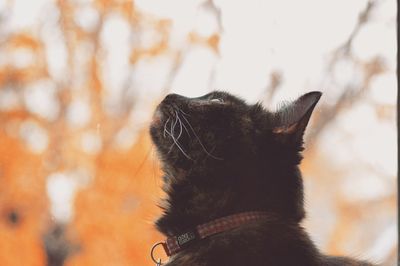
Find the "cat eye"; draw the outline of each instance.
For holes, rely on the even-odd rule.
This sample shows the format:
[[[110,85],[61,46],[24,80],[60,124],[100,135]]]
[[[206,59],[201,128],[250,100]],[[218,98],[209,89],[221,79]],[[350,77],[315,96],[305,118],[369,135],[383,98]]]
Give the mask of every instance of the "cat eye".
[[[224,103],[224,100],[220,98],[214,98],[210,100],[210,102],[223,103]]]

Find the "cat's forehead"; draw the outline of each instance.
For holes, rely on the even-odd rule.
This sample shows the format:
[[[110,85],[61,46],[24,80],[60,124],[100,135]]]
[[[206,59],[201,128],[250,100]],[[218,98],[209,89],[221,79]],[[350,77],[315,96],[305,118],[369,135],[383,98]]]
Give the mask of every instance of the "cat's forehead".
[[[246,104],[244,100],[229,93],[225,91],[221,91],[215,90],[211,92],[199,97],[193,98],[194,99],[218,99],[216,98],[222,99],[227,102],[230,102],[236,104],[241,104],[245,105]]]

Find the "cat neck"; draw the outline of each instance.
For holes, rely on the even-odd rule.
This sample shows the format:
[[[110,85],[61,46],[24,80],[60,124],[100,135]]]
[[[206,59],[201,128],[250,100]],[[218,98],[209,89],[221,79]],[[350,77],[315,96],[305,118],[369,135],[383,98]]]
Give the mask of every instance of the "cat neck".
[[[219,180],[225,180],[216,175],[203,176],[193,171],[191,172],[181,172],[181,175],[177,176],[166,175],[164,189],[166,193],[167,197],[160,205],[164,211],[163,215],[156,221],[156,226],[159,231],[167,236],[175,235],[192,229],[199,225],[221,217],[243,212],[256,211],[260,211],[268,213],[271,217],[278,217],[282,223],[293,224],[298,224],[305,216],[302,197],[302,189],[295,193],[291,191],[292,198],[288,200],[273,201],[268,199],[272,196],[277,197],[267,184],[253,184],[252,180],[262,180],[258,177],[252,176],[248,173],[235,175],[228,173],[233,177],[229,180],[230,184],[219,183]],[[301,178],[298,171],[292,178],[301,185]],[[277,176],[277,180],[285,178]],[[287,182],[281,185],[286,186]]]

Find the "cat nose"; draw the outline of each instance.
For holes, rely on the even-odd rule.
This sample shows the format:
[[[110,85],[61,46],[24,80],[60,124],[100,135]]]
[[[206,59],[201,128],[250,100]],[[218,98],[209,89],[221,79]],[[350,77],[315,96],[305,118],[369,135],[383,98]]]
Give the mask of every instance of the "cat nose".
[[[183,100],[185,97],[182,96],[177,94],[171,93],[173,94],[169,94],[164,98],[163,103],[167,104],[177,102],[179,100]]]

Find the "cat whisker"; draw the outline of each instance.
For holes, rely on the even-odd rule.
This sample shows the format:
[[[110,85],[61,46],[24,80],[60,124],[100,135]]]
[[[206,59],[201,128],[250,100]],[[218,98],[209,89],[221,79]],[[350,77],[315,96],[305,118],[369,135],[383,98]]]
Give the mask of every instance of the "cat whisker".
[[[167,130],[166,129],[167,125],[170,120],[170,116],[165,123],[164,128],[163,135],[165,139],[166,137],[166,132]]]
[[[198,136],[190,123],[186,118],[184,115],[182,117],[186,122],[189,126],[191,130],[201,146],[205,153],[209,156],[215,159],[219,160],[223,160],[223,158],[217,157],[213,155],[207,150]],[[181,111],[180,108],[179,110]]]
[[[178,143],[177,141],[176,144],[179,149],[185,157],[191,160],[193,159],[187,154],[186,153],[183,149]]]
[[[165,133],[171,137],[173,141],[173,143],[170,148],[168,152],[168,155],[172,150],[173,147],[175,144],[185,157],[191,160],[193,159],[184,151],[184,150],[179,142],[179,138],[180,138],[183,131],[182,121],[180,119],[177,112],[174,113],[176,114],[175,121],[171,120],[170,131],[167,130],[165,124],[164,133]],[[178,122],[180,122],[180,130],[177,137],[174,136],[175,132],[175,128]]]
[[[177,120],[174,122],[171,121],[170,131],[169,132],[171,137],[174,141],[175,143],[175,136],[174,138],[175,130],[175,126],[177,122]]]
[[[186,116],[191,116],[187,114],[179,108],[177,108],[178,112],[182,114],[182,116],[186,121],[187,122],[188,122]],[[187,130],[187,128],[183,123],[183,125]],[[189,135],[191,134],[187,131],[187,132]]]
[[[192,160],[192,159],[184,150],[180,145],[179,141],[169,132],[167,130],[167,135],[168,133],[171,137],[174,143],[172,144],[168,153],[170,153],[171,152],[174,145],[176,145],[180,151],[181,151],[184,156],[189,159]]]
[[[188,114],[178,107],[177,108],[183,115],[190,116],[189,114]]]
[[[188,135],[191,140],[191,135],[186,126],[183,122],[181,122],[183,127]]]
[[[171,133],[174,134],[175,130],[174,132],[175,128],[175,127],[178,121],[178,117],[176,115],[175,119],[175,123],[174,121],[173,126],[171,123]]]
[[[191,139],[191,135],[188,129],[185,124],[186,123],[183,123],[181,119],[179,117],[179,113],[177,112],[176,111],[176,115],[179,119],[179,123],[180,121],[181,126],[184,128],[190,139]],[[177,107],[177,110],[180,112],[182,112],[182,115],[186,115],[185,114],[181,109]]]
[[[169,150],[167,154],[170,154],[173,149],[174,145],[175,147],[175,142],[173,137],[172,136],[169,132],[166,133],[169,135],[170,135],[173,141],[174,142],[170,145]]]
[[[172,138],[173,142],[171,146],[170,147],[168,154],[172,151],[172,149],[176,142],[175,140],[174,133],[174,123],[172,121],[174,120],[171,120],[170,131],[166,130],[168,131],[166,131],[168,135]]]
[[[181,119],[180,119],[177,111],[175,111],[177,120],[178,120],[180,128],[180,131],[177,138],[175,139],[179,140],[180,136],[181,137],[183,130],[182,122]]]

